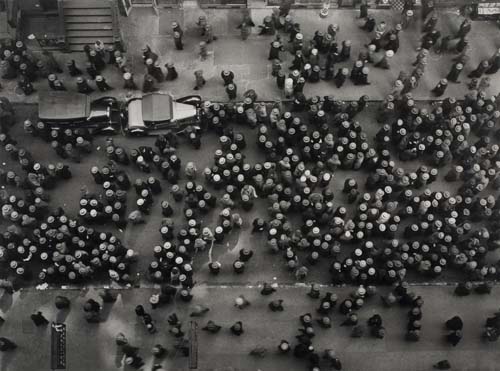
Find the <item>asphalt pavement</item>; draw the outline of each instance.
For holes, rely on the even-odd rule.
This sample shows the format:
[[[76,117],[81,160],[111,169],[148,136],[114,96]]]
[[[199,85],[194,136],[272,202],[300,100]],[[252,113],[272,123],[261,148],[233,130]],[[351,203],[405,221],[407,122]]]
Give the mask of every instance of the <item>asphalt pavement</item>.
[[[103,307],[103,322],[89,325],[83,317],[82,305],[88,298],[99,299],[97,291],[52,290],[46,291],[24,290],[12,297],[4,294],[0,299],[0,312],[6,321],[0,328],[0,336],[7,336],[20,346],[15,352],[0,354],[0,371],[50,370],[50,327],[35,327],[28,317],[35,311],[42,311],[47,320],[67,324],[67,370],[76,371],[100,370],[104,371],[131,370],[123,365],[123,357],[115,343],[115,337],[120,332],[126,335],[130,344],[140,347],[139,355],[145,359],[145,371],[154,363],[162,364],[164,370],[184,371],[189,369],[189,360],[173,348],[175,340],[168,330],[167,316],[175,312],[183,324],[182,328],[188,337],[191,320],[198,324],[197,339],[198,371],[237,371],[249,370],[275,371],[282,370],[299,371],[307,369],[304,361],[292,356],[277,353],[277,347],[282,339],[295,346],[299,327],[299,316],[310,312],[315,319],[318,301],[307,297],[308,287],[293,285],[280,286],[272,296],[261,296],[257,286],[223,286],[199,285],[194,290],[194,300],[188,304],[178,301],[153,310],[146,304],[154,289],[121,290],[115,303]],[[365,307],[358,311],[359,323],[365,325],[365,335],[357,339],[350,338],[350,327],[339,326],[344,317],[335,309],[332,313],[332,329],[323,329],[316,325],[314,343],[316,350],[333,349],[343,364],[343,370],[358,371],[406,370],[411,371],[432,370],[432,364],[447,358],[455,371],[497,371],[500,360],[499,344],[485,342],[481,337],[485,320],[499,309],[499,288],[495,287],[491,295],[485,296],[474,295],[464,298],[453,296],[453,287],[435,286],[412,286],[411,290],[424,298],[421,341],[415,343],[404,341],[408,307],[382,307],[378,295],[366,300]],[[444,341],[446,332],[443,322],[458,314],[464,321],[463,339],[455,348]],[[381,315],[387,333],[384,339],[376,339],[367,334],[366,319],[377,313]],[[158,332],[152,336],[135,316],[134,307],[142,303],[154,319]],[[53,306],[56,295],[66,295],[72,302],[69,310],[59,311]],[[329,291],[337,294],[340,302],[354,290],[350,287],[342,288],[321,287],[322,294]],[[169,356],[155,360],[150,351],[155,344],[161,344],[169,350]],[[223,327],[219,333],[214,335],[201,330],[209,319]],[[232,335],[228,328],[238,320],[243,322],[245,332],[239,337]],[[272,313],[267,306],[270,300],[282,299],[285,311]],[[252,304],[244,310],[234,307],[234,298],[242,294]],[[194,307],[200,304],[211,309],[202,317],[190,317]],[[266,354],[261,358],[248,355],[256,347],[266,348]]]

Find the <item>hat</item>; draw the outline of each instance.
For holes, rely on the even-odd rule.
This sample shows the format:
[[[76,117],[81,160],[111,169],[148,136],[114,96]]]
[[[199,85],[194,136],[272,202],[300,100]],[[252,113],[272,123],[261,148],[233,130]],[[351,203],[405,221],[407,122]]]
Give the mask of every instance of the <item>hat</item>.
[[[385,57],[392,58],[394,55],[394,51],[391,50],[387,50],[385,54],[387,56]]]

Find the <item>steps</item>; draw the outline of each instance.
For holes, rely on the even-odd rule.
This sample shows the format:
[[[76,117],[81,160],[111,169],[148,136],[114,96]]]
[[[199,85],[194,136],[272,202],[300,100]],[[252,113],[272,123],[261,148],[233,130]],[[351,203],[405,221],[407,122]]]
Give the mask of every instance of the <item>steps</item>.
[[[10,37],[9,32],[7,20],[7,13],[5,12],[0,12],[0,40]]]
[[[98,40],[106,44],[110,44],[114,42],[114,34],[113,23],[113,13],[112,4],[107,0],[65,0],[63,3],[65,30],[69,51],[82,52],[85,44],[92,45]]]

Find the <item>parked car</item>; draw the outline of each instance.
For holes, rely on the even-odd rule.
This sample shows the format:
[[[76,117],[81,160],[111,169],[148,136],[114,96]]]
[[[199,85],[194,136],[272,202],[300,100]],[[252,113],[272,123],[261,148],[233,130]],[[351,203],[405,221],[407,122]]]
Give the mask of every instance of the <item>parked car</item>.
[[[101,97],[92,101],[88,95],[63,91],[53,91],[40,95],[39,108],[39,119],[50,127],[56,129],[61,129],[79,127],[87,128],[93,132],[102,132],[111,133],[121,131],[121,114],[120,105],[117,99],[113,97]]]
[[[125,121],[124,131],[131,135],[143,135],[158,134],[166,130],[172,130],[179,131],[189,125],[197,124],[199,121],[199,110],[201,103],[201,97],[196,95],[186,96],[175,100],[170,93],[156,92],[133,97],[128,100],[124,111]]]

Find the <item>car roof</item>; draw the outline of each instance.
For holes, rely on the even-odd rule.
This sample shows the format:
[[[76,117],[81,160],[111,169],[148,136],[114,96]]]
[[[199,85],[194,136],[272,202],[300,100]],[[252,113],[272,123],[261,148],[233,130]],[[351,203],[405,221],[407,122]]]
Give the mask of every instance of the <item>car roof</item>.
[[[40,94],[39,107],[39,118],[43,120],[67,120],[87,118],[90,112],[89,96],[82,94],[63,91],[52,91]]]
[[[152,93],[143,95],[142,100],[142,117],[145,122],[157,122],[168,121],[172,119],[173,115],[173,99],[170,94],[155,92],[157,93]]]

